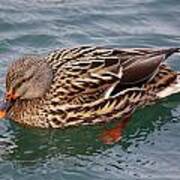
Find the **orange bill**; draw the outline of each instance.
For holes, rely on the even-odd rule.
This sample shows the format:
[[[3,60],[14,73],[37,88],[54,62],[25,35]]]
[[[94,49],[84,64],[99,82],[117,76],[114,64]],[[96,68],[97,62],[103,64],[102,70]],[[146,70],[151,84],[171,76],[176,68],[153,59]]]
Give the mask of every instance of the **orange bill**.
[[[2,110],[0,112],[0,119],[4,118],[6,116],[6,112]]]
[[[10,101],[0,101],[0,119],[5,118],[8,110],[12,104],[12,102]]]

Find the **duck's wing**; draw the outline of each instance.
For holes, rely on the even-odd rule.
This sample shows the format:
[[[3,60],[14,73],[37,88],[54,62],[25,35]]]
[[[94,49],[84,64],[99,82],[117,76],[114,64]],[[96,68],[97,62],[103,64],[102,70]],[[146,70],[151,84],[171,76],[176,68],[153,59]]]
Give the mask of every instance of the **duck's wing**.
[[[122,62],[121,60],[121,64],[123,67],[123,75],[121,80],[121,84],[130,85],[137,84],[143,82],[152,78],[158,71],[157,71],[161,63],[165,61],[169,56],[176,52],[179,52],[179,48],[170,48],[158,49],[156,48],[152,49],[144,48],[146,49],[141,48],[139,49],[131,49],[134,51],[139,53],[139,56],[133,56],[128,59],[126,59]]]
[[[179,48],[157,49],[115,49],[96,47],[81,47],[67,50],[59,55],[57,51],[54,57],[58,57],[64,61],[58,61],[58,59],[55,61],[54,68],[58,67],[56,78],[56,86],[60,87],[57,93],[56,90],[56,96],[62,95],[63,99],[68,102],[77,97],[80,103],[84,103],[89,101],[93,101],[103,96],[106,97],[110,96],[113,89],[117,84],[128,85],[135,85],[139,83],[142,83],[147,80],[152,78],[156,73],[161,63],[169,56],[173,53],[179,51]],[[87,98],[91,97],[90,100]]]
[[[53,87],[52,86],[53,97],[61,99],[61,103],[68,103],[77,104],[81,103],[91,102],[98,99],[104,95],[105,91],[115,83],[120,81],[122,74],[122,70],[120,58],[112,53],[112,49],[99,48],[93,47],[82,47],[78,49],[71,49],[65,53],[60,53],[59,59],[53,61],[53,66],[56,71]],[[62,61],[67,61],[63,64]]]

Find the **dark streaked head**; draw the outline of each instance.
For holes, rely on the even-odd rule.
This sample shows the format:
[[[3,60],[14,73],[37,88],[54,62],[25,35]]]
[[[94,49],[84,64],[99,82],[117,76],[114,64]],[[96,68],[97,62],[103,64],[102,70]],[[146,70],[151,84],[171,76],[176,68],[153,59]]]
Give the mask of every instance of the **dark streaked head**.
[[[26,56],[24,57],[19,59],[14,62],[9,66],[6,78],[6,94],[4,99],[5,99],[4,103],[7,102],[8,106],[3,105],[2,108],[0,106],[0,112],[4,110],[6,110],[5,107],[9,107],[10,102],[13,102],[17,100],[30,100],[35,98],[39,98],[43,97],[43,96],[48,89],[51,83],[52,79],[52,72],[48,65],[47,66],[46,61],[40,57],[36,56]]]

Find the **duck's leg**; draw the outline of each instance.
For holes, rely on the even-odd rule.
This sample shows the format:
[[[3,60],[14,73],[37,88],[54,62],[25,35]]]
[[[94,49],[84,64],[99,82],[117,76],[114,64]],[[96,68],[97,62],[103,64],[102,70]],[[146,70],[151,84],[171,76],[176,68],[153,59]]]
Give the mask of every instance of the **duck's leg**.
[[[113,144],[121,140],[122,136],[123,136],[123,132],[126,127],[132,116],[132,114],[128,115],[127,115],[122,118],[120,122],[118,122],[114,128],[111,128],[106,130],[99,136],[99,140],[105,144]]]

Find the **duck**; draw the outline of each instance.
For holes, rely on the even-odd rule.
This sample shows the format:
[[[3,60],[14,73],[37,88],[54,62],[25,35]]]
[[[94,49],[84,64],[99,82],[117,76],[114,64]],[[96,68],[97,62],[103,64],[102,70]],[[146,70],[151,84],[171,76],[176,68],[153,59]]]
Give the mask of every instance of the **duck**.
[[[180,52],[180,48],[175,47],[171,48],[118,48],[90,46],[79,46],[79,47],[59,49],[50,52],[44,55],[26,55],[19,58],[14,61],[9,65],[6,76],[6,87],[4,96],[0,103],[0,119],[9,119],[27,127],[48,128],[63,128],[73,126],[90,125],[106,123],[118,118],[130,116],[137,108],[155,103],[161,99],[176,93],[180,92],[180,73],[171,69],[165,61],[173,54]]]

